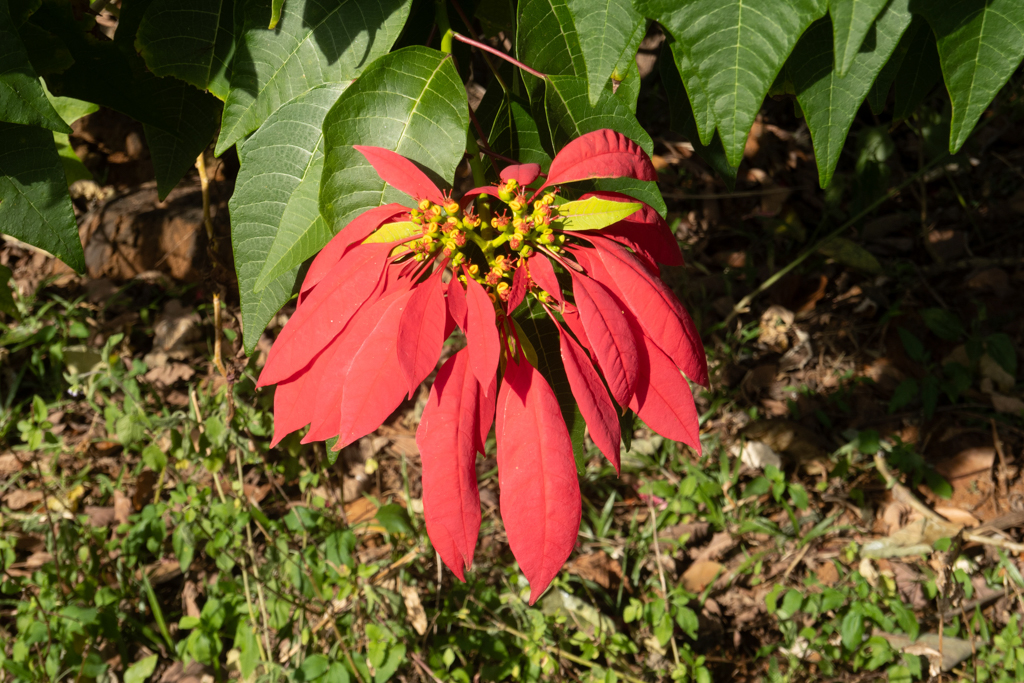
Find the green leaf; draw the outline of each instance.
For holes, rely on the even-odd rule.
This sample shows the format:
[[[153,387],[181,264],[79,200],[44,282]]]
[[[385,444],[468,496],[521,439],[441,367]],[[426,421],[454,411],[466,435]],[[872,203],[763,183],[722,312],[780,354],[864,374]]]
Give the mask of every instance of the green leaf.
[[[271,30],[275,29],[280,20],[284,2],[284,0],[272,0],[271,17],[268,26]]]
[[[919,389],[917,381],[912,378],[907,378],[900,383],[895,390],[893,395],[890,400],[888,411],[892,413],[911,403],[917,397]]]
[[[690,69],[696,68],[699,81],[705,92],[730,165],[739,166],[749,131],[768,91],[800,36],[809,25],[825,13],[827,0],[789,0],[783,3],[772,0],[642,0],[637,8],[644,14],[659,21],[679,43],[687,47]],[[687,73],[680,70],[691,97],[697,104]],[[702,136],[706,145],[711,137]]]
[[[573,75],[586,78],[587,68],[579,38],[567,0],[520,0],[518,7],[516,54],[519,60],[540,72],[549,75]],[[523,73],[532,102],[540,85],[538,79]]]
[[[233,8],[234,0],[152,0],[139,25],[135,44],[150,70],[157,76],[174,76],[200,89],[207,89],[222,100],[229,94],[230,63],[235,49]]]
[[[0,121],[19,124],[39,126],[58,132],[69,134],[71,130],[49,103],[16,28],[7,3],[0,1]]]
[[[67,134],[54,132],[53,138],[65,172],[66,181],[68,186],[77,180],[93,178],[92,173],[85,167],[72,148]],[[81,117],[93,113],[99,109],[98,105],[73,98],[65,97],[56,97],[51,94],[43,81],[42,85],[46,95],[54,109],[69,126]]]
[[[588,0],[568,0],[568,10],[573,20],[585,65],[589,88],[589,100],[592,105],[597,103],[606,84],[625,57],[631,58],[635,55],[644,34],[645,20],[633,7],[631,0],[609,0],[599,3]],[[616,79],[623,80],[628,73],[621,72]]]
[[[829,11],[833,26],[834,52],[837,72],[840,77],[845,77],[848,71],[878,15],[887,4],[888,0],[829,0]]]
[[[364,243],[381,243],[392,242],[405,239],[422,233],[423,227],[410,221],[402,222],[390,223],[381,227],[364,240]],[[403,245],[391,251],[393,254],[397,251],[407,249]]]
[[[1015,346],[1010,336],[1004,333],[994,333],[985,338],[985,351],[1005,370],[1011,375],[1015,377],[1017,370],[1017,358]]]
[[[864,632],[864,616],[859,604],[855,603],[850,609],[844,617],[841,623],[840,631],[843,645],[850,651],[856,651],[861,645]]]
[[[231,89],[225,101],[221,132],[214,151],[218,156],[244,136],[256,129],[279,107],[311,88],[323,84],[351,81],[378,57],[388,52],[400,33],[412,3],[408,0],[343,0],[323,4],[314,0],[289,0],[274,30],[267,29],[267,19],[271,14],[271,0],[259,0],[245,4],[239,45],[231,66]]]
[[[557,207],[562,230],[595,230],[609,226],[631,215],[641,208],[641,204],[601,199],[597,197],[591,197],[587,199],[567,202]]]
[[[259,647],[254,630],[246,621],[239,620],[236,630],[234,641],[240,653],[238,664],[242,680],[249,680],[259,663],[260,659]]]
[[[610,85],[606,85],[596,105],[591,105],[588,99],[586,79],[574,76],[549,76],[546,88],[546,114],[552,149],[557,151],[569,142],[586,133],[605,128],[616,130],[635,141],[650,155],[653,151],[653,144],[649,136],[623,101],[612,93]],[[575,189],[583,191],[587,188],[623,192],[649,204],[664,215],[665,205],[655,181],[642,181],[630,178],[610,178],[574,184]]]
[[[677,75],[692,114],[691,121],[697,135],[687,133],[692,142],[696,139],[704,146],[711,146],[716,135],[715,125],[717,121],[704,85],[701,81],[697,67],[690,57],[689,47],[670,37],[666,42],[671,53],[671,61],[676,64]],[[674,117],[685,117],[684,112],[673,112],[669,114]],[[684,118],[680,118],[683,123],[690,123]],[[721,137],[719,136],[719,147],[721,147]],[[728,162],[723,162],[727,168]],[[722,150],[724,160],[724,148]]]
[[[156,653],[137,661],[130,666],[125,670],[123,679],[125,683],[142,683],[152,675],[155,670],[159,657]]]
[[[175,529],[172,535],[172,548],[179,561],[179,566],[183,574],[187,572],[194,558],[195,550],[195,541],[193,533],[189,524],[182,522]]]
[[[839,263],[868,273],[875,274],[881,273],[882,269],[880,264],[875,256],[852,240],[840,237],[834,237],[819,247],[819,252],[833,259]]]
[[[320,678],[327,672],[330,667],[330,662],[327,657],[321,654],[313,654],[306,658],[296,672],[295,680],[303,682],[313,681]]]
[[[579,463],[586,462],[586,450],[584,441],[585,423],[571,390],[561,357],[558,330],[541,305],[532,295],[514,312],[513,317],[525,334],[537,357],[537,368],[547,381],[556,396],[573,445],[573,452],[579,468]]]
[[[894,120],[902,120],[910,117],[941,78],[941,68],[934,35],[926,21],[921,16],[914,16],[910,26],[904,36],[906,54],[900,62],[898,68],[893,76],[895,88],[893,115]]]
[[[163,199],[194,164],[197,156],[207,147],[216,130],[218,103],[216,98],[175,78],[158,78],[146,69],[144,61],[135,52],[130,40],[120,38],[123,30],[132,35],[132,22],[137,19],[129,10],[141,5],[126,5],[115,41],[99,43],[86,37],[70,16],[56,11],[56,6],[48,3],[32,18],[45,28],[55,32],[67,45],[76,62],[63,73],[48,77],[53,94],[81,99],[114,109],[130,116],[143,124],[153,161],[159,198]]]
[[[154,444],[150,444],[143,449],[142,454],[142,462],[148,467],[157,472],[163,471],[167,464],[167,456],[161,448]]]
[[[13,272],[6,266],[0,265],[0,311],[17,319],[20,319],[19,313],[14,301],[11,288],[8,284]]]
[[[801,38],[790,59],[790,74],[812,138],[821,187],[828,186],[845,144],[854,118],[877,76],[889,59],[911,21],[908,5],[910,0],[892,0],[871,27],[871,31],[862,48],[853,56],[845,76],[841,76],[833,64],[833,31],[827,19],[816,23]]]
[[[920,363],[925,363],[928,359],[928,353],[920,339],[906,328],[898,327],[897,331],[903,346],[909,358],[914,361]]]
[[[708,130],[713,136],[710,145],[705,145],[701,138],[701,133],[694,112],[695,108],[681,79],[680,72],[685,66],[685,58],[678,43],[672,41],[663,46],[659,65],[661,80],[668,99],[671,129],[687,138],[697,154],[716,172],[724,179],[730,190],[734,188],[738,168],[730,166],[726,160],[720,137],[711,126]],[[706,116],[708,111],[705,105],[701,110]],[[677,54],[681,55],[681,61],[676,59]]]
[[[84,255],[70,198],[68,194],[64,175],[51,132],[41,128],[4,123],[0,123],[0,140],[4,140],[0,152],[0,209],[3,213],[2,231],[15,238],[49,252],[80,273],[84,271]]]
[[[405,508],[397,504],[392,503],[384,506],[378,509],[375,517],[380,524],[390,534],[400,533],[407,534],[412,534],[414,533],[408,513]]]
[[[949,145],[949,153],[956,153],[968,138],[985,109],[1024,59],[1024,17],[1019,0],[988,0],[982,3],[971,0],[934,0],[922,3],[918,11],[926,17],[935,35],[943,75],[952,103],[952,116]]]
[[[323,161],[323,138],[321,127],[326,114],[345,88],[345,84],[328,84],[311,90],[279,108],[239,149],[240,169],[229,205],[232,227],[232,244],[242,306],[244,348],[251,352],[267,324],[291,295],[300,264],[321,249],[332,236],[319,212],[318,198]]]
[[[959,318],[953,312],[940,308],[928,308],[921,311],[921,315],[926,325],[934,334],[947,341],[958,341],[964,333],[964,328]]]
[[[408,196],[386,185],[366,160],[352,145],[372,145],[389,149],[418,163],[435,178],[450,182],[464,155],[469,118],[464,86],[448,55],[425,47],[412,46],[381,57],[341,96],[324,120],[325,162],[320,191],[320,208],[329,228],[335,234],[362,211],[390,202],[409,202]]]

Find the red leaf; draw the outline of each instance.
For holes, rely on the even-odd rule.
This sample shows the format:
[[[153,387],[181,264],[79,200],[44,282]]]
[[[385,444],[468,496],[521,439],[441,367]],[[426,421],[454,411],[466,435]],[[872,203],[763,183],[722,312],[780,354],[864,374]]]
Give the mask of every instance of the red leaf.
[[[669,357],[649,338],[641,333],[638,348],[640,352],[640,377],[636,393],[630,403],[630,408],[653,430],[664,437],[690,445],[699,455],[702,449],[699,437],[699,419],[689,384]]]
[[[489,387],[491,379],[495,376],[498,367],[500,351],[500,342],[496,324],[494,308],[491,300],[481,285],[471,277],[467,277],[466,303],[467,307],[467,328],[463,328],[466,333],[470,367],[482,386]]]
[[[514,271],[512,284],[509,293],[509,297],[506,303],[506,311],[510,315],[519,305],[524,300],[526,292],[526,284],[528,276],[527,270],[521,265]]]
[[[398,360],[409,389],[408,395],[411,399],[419,384],[434,370],[439,358],[445,337],[444,330],[446,319],[446,311],[444,295],[444,284],[440,277],[444,269],[440,269],[415,288],[398,327]]]
[[[393,203],[370,209],[355,218],[333,238],[326,245],[313,260],[301,286],[301,292],[305,293],[323,279],[345,254],[350,246],[360,243],[384,223],[396,215],[408,211],[408,207]]]
[[[508,166],[501,170],[500,174],[500,178],[506,181],[513,178],[518,182],[520,186],[525,187],[531,183],[539,176],[541,168],[537,163],[527,163],[526,164],[512,165]]]
[[[468,312],[466,300],[466,291],[459,281],[457,276],[453,275],[452,279],[449,281],[447,289],[447,304],[449,313],[458,326],[465,331],[467,327],[467,318]]]
[[[417,431],[416,440],[421,455],[424,515],[427,531],[435,548],[445,563],[460,580],[464,581],[464,569],[471,566],[480,525],[481,515],[475,463],[478,444],[483,399],[481,388],[474,375],[468,369],[468,352],[464,349],[448,359],[438,372]]]
[[[704,386],[708,386],[707,361],[700,337],[690,316],[672,291],[657,277],[652,275],[631,255],[618,245],[606,239],[589,236],[598,258],[591,258],[592,275],[608,285],[628,306],[639,321],[644,331],[690,379]]]
[[[561,315],[564,321],[584,349],[590,350],[590,343],[584,329],[580,318],[578,309],[570,303],[563,303],[563,308]]]
[[[499,198],[498,188],[491,186],[482,186],[468,190],[460,200],[460,206],[464,209],[469,204],[472,197],[483,194]]]
[[[603,285],[585,276],[579,276],[573,273],[573,292],[590,348],[599,364],[613,396],[620,405],[626,406],[636,389],[637,377],[637,354],[636,343],[621,306]]]
[[[650,206],[643,204],[641,209],[628,217],[596,232],[600,235],[616,241],[646,256],[653,262],[657,262],[672,266],[680,266],[685,263],[678,242],[667,222]],[[613,200],[638,201],[628,195],[616,192],[603,191],[584,194],[580,199],[586,199],[592,196]]]
[[[609,129],[601,129],[581,136],[567,144],[555,157],[551,164],[547,179],[541,189],[546,186],[593,178],[616,177],[629,177],[647,181],[657,180],[657,174],[647,154],[638,144],[621,134]]]
[[[560,346],[561,356],[571,389],[594,442],[615,468],[617,474],[620,469],[620,445],[621,431],[617,413],[604,385],[583,349],[559,326]]]
[[[546,291],[560,301],[563,299],[561,288],[553,268],[550,262],[546,256],[540,253],[534,253],[527,261],[530,276],[533,280],[542,290]]]
[[[393,294],[360,311],[338,340],[335,361],[324,370],[310,430],[304,438],[303,444],[336,436],[340,437],[336,445],[339,449],[376,429],[401,402],[405,395],[404,384],[395,380],[401,373],[397,357],[397,334],[399,322],[413,292],[407,291]]]
[[[524,359],[519,365],[510,357],[498,399],[497,422],[497,454],[501,515],[511,549],[531,586],[530,605],[536,601],[559,571],[575,545],[581,517],[581,500],[571,442],[555,394],[539,372]]]
[[[374,168],[382,179],[393,187],[417,200],[427,199],[436,204],[442,204],[444,200],[442,193],[424,172],[411,161],[395,152],[384,148],[368,146],[354,145],[353,148],[360,152]]]
[[[275,447],[287,435],[309,424],[312,418],[317,392],[309,390],[319,388],[320,374],[312,371],[325,355],[333,358],[334,350],[331,346],[321,352],[304,370],[278,384],[274,396],[274,431],[271,448]]]
[[[274,343],[260,376],[258,386],[265,386],[283,381],[298,372],[342,330],[357,311],[370,299],[377,289],[391,246],[386,244],[371,244],[354,249],[344,256],[299,306]]]

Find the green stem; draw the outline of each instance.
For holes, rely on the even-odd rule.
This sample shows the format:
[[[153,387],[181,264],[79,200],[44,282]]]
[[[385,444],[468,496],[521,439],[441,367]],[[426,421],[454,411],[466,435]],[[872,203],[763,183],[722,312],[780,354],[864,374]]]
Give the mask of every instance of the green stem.
[[[453,34],[450,25],[447,14],[446,0],[435,0],[435,21],[438,28],[442,34],[440,51],[446,54],[451,54],[452,38]]]

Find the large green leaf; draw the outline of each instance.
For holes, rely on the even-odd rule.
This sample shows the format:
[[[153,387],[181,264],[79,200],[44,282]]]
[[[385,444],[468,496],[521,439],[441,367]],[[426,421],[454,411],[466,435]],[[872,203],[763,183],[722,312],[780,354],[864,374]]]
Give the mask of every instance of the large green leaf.
[[[136,38],[136,45],[150,70],[158,76],[174,76],[201,89],[207,89],[221,99],[226,98],[229,90],[229,69],[235,47],[233,9],[235,4],[234,0],[154,0],[143,16]]]
[[[266,260],[255,289],[260,290],[271,280],[298,265],[319,251],[332,236],[319,212],[319,189],[324,160],[324,144],[321,129],[324,118],[347,84],[328,84],[316,88],[288,103],[275,112],[245,144],[243,154],[259,170],[273,174],[278,189],[292,192],[280,217],[278,232],[266,256]]]
[[[516,53],[519,60],[539,72],[550,75],[572,75],[587,77],[587,68],[579,38],[567,0],[520,0],[518,8],[518,30],[516,40]],[[524,73],[523,78],[526,83],[532,102],[540,85],[539,80]]]
[[[905,119],[912,115],[941,79],[941,68],[934,35],[926,20],[919,16],[915,16],[904,37],[906,44],[906,53],[893,76],[895,88],[893,115],[894,120]]]
[[[634,56],[643,37],[645,20],[633,7],[631,0],[607,0],[595,3],[591,0],[568,0],[568,8],[574,23],[583,57],[589,84],[589,101],[595,105],[614,70],[623,62],[624,55],[630,58]],[[623,80],[627,73],[619,73],[616,79]]]
[[[981,115],[1024,58],[1024,8],[1019,0],[932,0],[914,5],[914,10],[927,18],[935,34],[943,75],[952,103],[952,114],[949,147],[951,153],[957,152],[969,136]]]
[[[691,108],[692,114],[691,118],[700,143],[705,146],[710,146],[716,134],[715,126],[716,122],[711,103],[703,84],[700,79],[697,67],[690,59],[688,50],[685,45],[675,40],[670,40],[670,52],[678,73],[677,78],[684,89],[684,94]],[[681,115],[673,110],[669,113],[674,116]],[[719,136],[719,146],[721,146],[721,136]],[[724,159],[724,148],[722,150]]]
[[[351,81],[378,57],[388,52],[400,33],[408,15],[412,0],[338,0],[329,4],[313,0],[287,0],[275,29],[267,29],[268,19],[271,15],[271,0],[251,0],[244,5],[240,39],[231,67],[231,89],[225,101],[221,132],[214,152],[218,155],[256,128],[280,106],[311,88],[325,83]]]
[[[216,98],[175,78],[161,78],[152,74],[127,38],[110,42],[97,42],[83,32],[58,3],[45,3],[31,19],[45,29],[54,32],[68,47],[75,61],[69,69],[48,78],[52,93],[96,103],[124,113],[143,123],[153,160],[159,197],[163,198],[193,165],[197,156],[208,146],[216,129],[219,103]],[[118,33],[128,30],[145,4],[126,3]]]
[[[54,132],[53,138],[65,172],[66,181],[69,186],[78,179],[93,179],[92,174],[84,165],[71,147],[68,135],[64,133]],[[79,119],[98,110],[99,106],[93,103],[66,97],[54,97],[48,90],[43,82],[44,91],[54,109],[69,126]]]
[[[0,123],[0,190],[0,209],[4,218],[0,228],[6,234],[45,250],[61,260],[78,272],[84,272],[84,256],[72,205],[67,190],[64,174],[51,131],[42,128],[5,123]]]
[[[437,180],[450,183],[464,155],[469,117],[464,86],[449,56],[430,48],[412,46],[381,57],[341,96],[324,120],[325,162],[320,192],[321,211],[332,233],[336,233],[358,214],[369,208],[393,201],[408,202],[408,197],[387,185],[353,145],[372,145],[392,150],[418,163]]]
[[[327,84],[313,89],[280,107],[239,149],[240,169],[229,205],[232,227],[232,244],[242,306],[243,342],[248,351],[255,346],[266,325],[290,296],[299,266],[326,244],[332,235],[319,213],[318,197],[323,160],[323,137],[321,129],[324,118],[346,86],[342,84]]]
[[[38,126],[66,134],[72,131],[52,107],[46,97],[16,28],[6,1],[0,1],[0,121]]]
[[[750,128],[769,89],[800,36],[809,25],[825,13],[827,0],[643,0],[637,3],[642,14],[659,21],[688,52],[688,63],[696,68],[700,83],[707,95],[730,165],[739,166]],[[680,71],[688,88],[690,81],[687,73]],[[706,144],[711,141],[702,131],[702,140]],[[691,90],[691,100],[697,100]]]
[[[888,0],[829,0],[829,11],[832,23],[835,64],[835,70],[841,78],[846,75],[876,17],[887,4]]]
[[[591,105],[588,96],[588,85],[585,78],[574,76],[549,76],[546,86],[545,108],[552,149],[558,151],[572,140],[586,133],[605,128],[613,129],[634,140],[650,155],[653,151],[653,142],[623,100],[612,93],[611,85],[607,84],[596,105]],[[664,201],[655,181],[642,181],[629,178],[610,178],[579,183],[574,186],[623,192],[649,204],[664,215],[665,211]]]
[[[731,190],[734,186],[738,168],[730,166],[726,160],[720,137],[712,126],[708,129],[714,136],[709,145],[703,143],[688,93],[681,79],[680,72],[673,57],[679,50],[676,42],[672,41],[671,45],[663,46],[659,66],[662,85],[668,99],[671,129],[687,138],[696,153],[723,178]],[[707,106],[699,108],[702,112],[707,113]]]
[[[855,56],[845,77],[840,75],[833,60],[833,29],[828,19],[817,22],[802,37],[791,57],[789,71],[812,138],[821,186],[826,187],[830,182],[855,116],[877,76],[892,54],[911,21],[907,0],[892,0],[875,21],[869,38]]]

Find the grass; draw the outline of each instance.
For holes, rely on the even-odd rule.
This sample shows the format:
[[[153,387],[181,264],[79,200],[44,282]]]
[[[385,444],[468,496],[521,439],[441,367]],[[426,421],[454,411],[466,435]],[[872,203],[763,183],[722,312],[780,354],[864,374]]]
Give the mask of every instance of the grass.
[[[841,177],[822,202],[823,218],[809,236],[793,211],[784,216],[792,232],[779,232],[778,219],[735,220],[717,230],[695,227],[687,234],[688,268],[666,274],[686,296],[708,344],[714,389],[699,395],[704,456],[635,426],[619,477],[594,448],[581,480],[584,509],[577,550],[544,597],[530,608],[528,587],[508,550],[499,516],[493,439],[478,468],[484,516],[475,564],[463,585],[440,567],[424,529],[413,434],[425,394],[403,406],[387,425],[331,461],[323,445],[302,445],[295,435],[270,450],[272,393],[253,389],[261,355],[239,356],[237,316],[225,314],[225,374],[215,368],[213,314],[206,295],[196,288],[131,280],[106,299],[92,301],[81,287],[44,281],[21,291],[0,331],[0,681],[178,681],[187,677],[255,681],[700,681],[1024,681],[1024,579],[1011,536],[983,546],[944,533],[919,541],[916,555],[877,557],[864,548],[909,523],[898,504],[901,491],[914,490],[930,504],[975,510],[994,501],[1010,510],[1020,482],[1013,456],[1024,441],[1016,418],[994,410],[978,386],[999,376],[985,355],[1014,380],[1020,336],[1013,305],[996,304],[938,275],[925,279],[911,255],[890,258],[885,282],[814,255],[797,269],[789,301],[813,301],[773,338],[763,307],[731,319],[729,307],[841,219],[840,197],[864,207],[872,200],[854,176]],[[946,481],[932,454],[947,429],[992,441],[1009,460],[975,476],[975,489]],[[170,302],[179,302],[188,336],[162,355]],[[928,206],[963,205],[963,194],[937,188]],[[878,453],[903,483],[891,492],[875,466]],[[881,358],[904,368],[894,379],[865,370]],[[760,199],[736,201],[729,211],[749,215]],[[683,172],[674,180],[688,191],[702,188]],[[994,494],[981,501],[977,481],[990,479]],[[798,329],[812,340],[814,352],[802,361],[802,342]],[[961,173],[956,188],[989,182]],[[920,185],[949,186],[941,175]],[[904,197],[893,211],[916,208]]]

